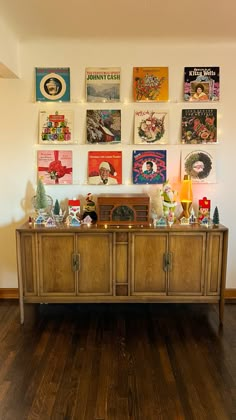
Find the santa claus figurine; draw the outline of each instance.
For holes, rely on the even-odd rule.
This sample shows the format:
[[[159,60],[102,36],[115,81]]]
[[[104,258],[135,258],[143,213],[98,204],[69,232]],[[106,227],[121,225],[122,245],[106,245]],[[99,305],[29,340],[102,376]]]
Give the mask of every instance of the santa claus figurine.
[[[163,213],[165,217],[168,217],[169,214],[175,212],[176,204],[177,206],[176,198],[177,192],[173,190],[168,180],[163,185],[162,189],[161,194],[163,201]]]

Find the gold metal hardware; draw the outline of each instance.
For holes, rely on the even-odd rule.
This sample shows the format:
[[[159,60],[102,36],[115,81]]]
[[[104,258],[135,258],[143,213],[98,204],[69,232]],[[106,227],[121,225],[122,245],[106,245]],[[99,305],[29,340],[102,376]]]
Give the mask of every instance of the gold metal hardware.
[[[80,270],[80,254],[74,254],[76,253],[72,254],[72,271],[75,272]]]
[[[172,270],[172,254],[171,252],[169,253],[165,253],[163,256],[163,268],[165,272],[168,272]]]

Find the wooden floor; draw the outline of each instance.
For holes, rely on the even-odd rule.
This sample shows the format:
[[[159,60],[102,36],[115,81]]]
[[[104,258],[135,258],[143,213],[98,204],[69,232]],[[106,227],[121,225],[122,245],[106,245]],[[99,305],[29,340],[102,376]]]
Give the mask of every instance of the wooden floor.
[[[236,419],[236,304],[226,304],[225,309],[225,321],[223,329],[218,328],[218,307],[214,305],[147,304],[87,305],[26,305],[26,318],[24,327],[19,324],[19,310],[17,301],[0,301],[0,420],[71,420],[155,420],[160,419],[173,420]]]

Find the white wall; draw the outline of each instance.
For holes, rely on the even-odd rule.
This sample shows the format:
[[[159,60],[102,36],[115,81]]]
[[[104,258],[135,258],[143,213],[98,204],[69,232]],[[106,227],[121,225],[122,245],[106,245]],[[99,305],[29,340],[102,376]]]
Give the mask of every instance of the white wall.
[[[221,66],[221,100],[216,105],[218,112],[219,144],[210,146],[217,151],[217,184],[194,184],[194,205],[196,209],[199,199],[206,195],[212,202],[212,210],[217,205],[219,210],[221,223],[229,227],[229,245],[227,287],[236,288],[236,270],[233,258],[233,249],[236,244],[236,233],[234,227],[234,210],[236,206],[236,200],[231,192],[235,178],[234,171],[236,147],[234,121],[234,102],[235,98],[234,67],[236,44],[220,45],[159,44],[157,40],[152,39],[143,41],[131,40],[124,41],[88,40],[80,41],[49,41],[26,43],[21,46],[20,56],[21,64],[21,80],[0,80],[0,109],[1,121],[0,142],[1,146],[0,169],[1,210],[0,215],[0,287],[17,287],[15,244],[15,229],[27,219],[31,211],[31,197],[35,194],[36,182],[36,150],[43,147],[38,145],[38,112],[42,109],[48,109],[48,105],[34,103],[35,77],[35,67],[71,67],[71,104],[61,104],[61,108],[73,109],[75,113],[75,136],[78,140],[78,144],[65,147],[73,150],[74,186],[48,186],[45,191],[55,199],[63,200],[76,196],[85,197],[88,191],[96,195],[103,193],[133,193],[146,191],[152,195],[159,186],[150,186],[132,185],[131,176],[132,150],[137,148],[133,143],[133,114],[138,105],[132,102],[132,70],[134,66],[169,66],[169,92],[170,102],[161,105],[161,109],[170,109],[169,144],[161,147],[167,150],[168,162],[168,177],[174,186],[179,184],[180,176],[180,152],[186,146],[180,145],[180,132],[181,110],[188,107],[182,102],[183,80],[183,70],[185,66]],[[90,146],[85,144],[85,112],[91,105],[85,103],[85,67],[120,66],[122,72],[121,103],[115,105],[120,107],[122,112],[122,145],[112,147],[123,152],[123,185],[114,187],[106,186],[86,186],[87,156],[88,150],[105,149],[100,146]]]
[[[19,76],[19,57],[18,53],[19,49],[19,43],[16,37],[12,32],[4,20],[0,17],[0,77],[7,78],[14,78]]]

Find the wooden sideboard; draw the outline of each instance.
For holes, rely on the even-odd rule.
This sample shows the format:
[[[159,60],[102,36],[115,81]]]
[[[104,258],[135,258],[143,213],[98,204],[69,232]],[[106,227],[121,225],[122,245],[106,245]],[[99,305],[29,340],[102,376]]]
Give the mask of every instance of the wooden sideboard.
[[[93,225],[83,225],[79,227],[69,227],[62,225],[56,228],[39,226],[28,227],[28,223],[16,230],[17,257],[21,323],[24,323],[24,303],[75,303],[134,302],[153,303],[158,302],[219,303],[219,320],[223,323],[224,299],[224,293],[226,277],[228,234],[228,229],[221,225],[217,228],[206,228],[197,224],[186,226],[176,224],[171,227],[163,227],[157,228],[149,227]]]

